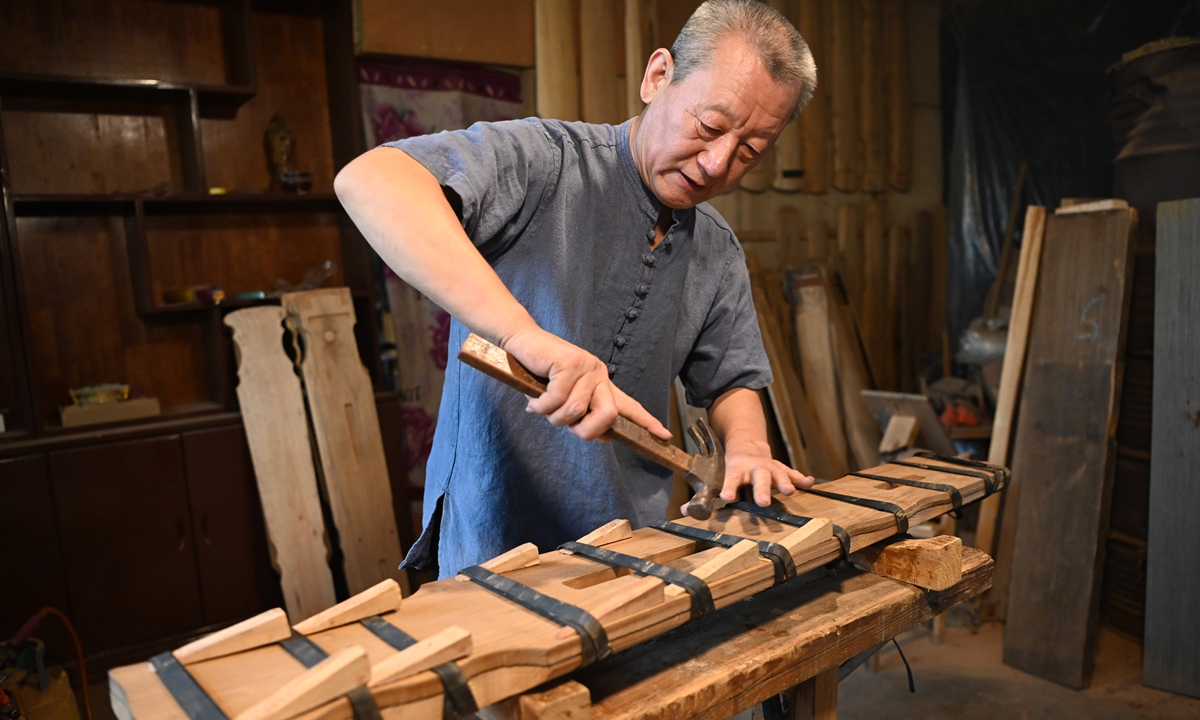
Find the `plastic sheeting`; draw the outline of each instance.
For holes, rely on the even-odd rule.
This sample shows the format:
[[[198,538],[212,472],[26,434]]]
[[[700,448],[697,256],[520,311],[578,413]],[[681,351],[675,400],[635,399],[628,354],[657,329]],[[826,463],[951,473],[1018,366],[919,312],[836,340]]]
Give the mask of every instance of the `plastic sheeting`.
[[[997,273],[1009,208],[1022,160],[1030,162],[1023,206],[1035,204],[1056,208],[1063,197],[1112,197],[1114,153],[1110,112],[1111,92],[1106,70],[1124,54],[1152,40],[1181,35],[1196,35],[1200,22],[1200,0],[1009,1],[946,0],[942,7],[944,116],[946,200],[950,240],[947,323],[952,337],[958,337],[973,318],[978,317]],[[1019,248],[1021,223],[1017,223],[1014,242]]]

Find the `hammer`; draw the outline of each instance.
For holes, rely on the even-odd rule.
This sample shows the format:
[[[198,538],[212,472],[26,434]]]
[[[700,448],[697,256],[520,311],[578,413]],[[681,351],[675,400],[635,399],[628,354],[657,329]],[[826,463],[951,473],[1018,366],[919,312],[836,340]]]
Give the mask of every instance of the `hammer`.
[[[618,415],[605,436],[616,440],[665,467],[684,473],[684,478],[695,493],[688,506],[688,517],[704,520],[711,515],[713,503],[723,486],[725,473],[724,449],[706,422],[700,420],[687,430],[702,452],[698,455],[691,455],[665,441],[653,436],[643,428],[625,417]],[[463,362],[535,399],[545,392],[547,381],[532,374],[507,352],[472,332],[464,342],[457,357]]]

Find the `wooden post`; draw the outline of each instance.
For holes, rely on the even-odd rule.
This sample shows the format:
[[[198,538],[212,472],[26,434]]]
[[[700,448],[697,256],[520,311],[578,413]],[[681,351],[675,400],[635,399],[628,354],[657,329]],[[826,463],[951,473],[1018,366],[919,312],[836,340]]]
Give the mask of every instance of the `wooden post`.
[[[626,80],[626,116],[632,117],[640,114],[645,105],[640,98],[640,90],[647,63],[657,43],[657,0],[625,0],[625,58]]]
[[[580,118],[579,48],[577,42],[577,28],[574,3],[563,0],[535,0],[535,36],[537,99],[538,116],[576,122]]]
[[[832,18],[831,56],[829,73],[832,99],[832,130],[834,161],[833,186],[839,190],[849,192],[858,191],[861,186],[861,154],[858,101],[859,85],[855,81],[855,67],[853,3],[844,0],[830,3]]]
[[[889,185],[892,190],[908,192],[912,185],[912,174],[913,110],[912,106],[911,55],[909,48],[909,17],[908,0],[887,0],[883,5],[884,50],[888,104],[887,119],[889,159]]]
[[[836,720],[837,714],[838,668],[834,667],[824,671],[797,686],[793,692],[794,709],[793,720]]]
[[[582,118],[585,122],[618,124],[625,119],[622,88],[618,80],[616,69],[616,0],[580,0],[580,14],[579,33],[581,109]]]
[[[861,81],[861,125],[863,157],[862,189],[867,192],[884,192],[887,188],[887,165],[885,120],[887,109],[884,87],[884,66],[880,0],[860,0],[862,18],[860,63]],[[886,0],[890,4],[895,0]]]
[[[801,138],[802,165],[804,172],[802,187],[805,193],[826,193],[829,187],[829,121],[830,105],[828,84],[824,79],[820,79],[813,97],[799,119]],[[820,74],[826,72],[826,61],[824,29],[822,15],[823,0],[799,0],[799,20],[798,29],[809,45]]]

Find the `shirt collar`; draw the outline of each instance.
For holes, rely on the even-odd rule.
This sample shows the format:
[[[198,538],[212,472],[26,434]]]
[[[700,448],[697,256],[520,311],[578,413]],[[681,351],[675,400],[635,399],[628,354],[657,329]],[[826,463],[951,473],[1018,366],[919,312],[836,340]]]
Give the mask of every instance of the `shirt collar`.
[[[647,214],[656,221],[661,210],[662,205],[643,180],[633,158],[630,137],[633,119],[630,119],[616,127],[616,132],[621,166],[627,179],[631,183],[640,208]],[[677,209],[672,211],[674,223],[682,222],[687,213],[694,212],[694,207],[682,210]]]

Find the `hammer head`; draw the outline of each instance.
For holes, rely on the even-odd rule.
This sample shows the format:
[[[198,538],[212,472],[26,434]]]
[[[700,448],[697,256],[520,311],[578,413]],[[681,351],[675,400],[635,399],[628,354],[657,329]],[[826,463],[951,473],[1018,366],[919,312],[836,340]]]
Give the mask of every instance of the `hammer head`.
[[[723,447],[706,422],[701,418],[687,430],[699,449],[699,454],[693,457],[690,470],[683,476],[695,493],[687,508],[688,517],[704,520],[711,516],[714,502],[723,487],[725,476],[725,461]]]

